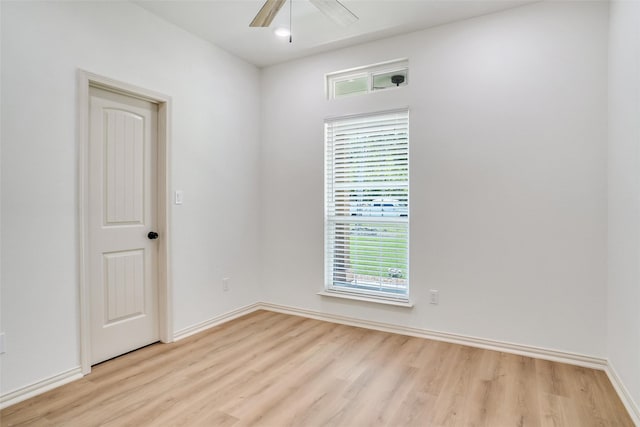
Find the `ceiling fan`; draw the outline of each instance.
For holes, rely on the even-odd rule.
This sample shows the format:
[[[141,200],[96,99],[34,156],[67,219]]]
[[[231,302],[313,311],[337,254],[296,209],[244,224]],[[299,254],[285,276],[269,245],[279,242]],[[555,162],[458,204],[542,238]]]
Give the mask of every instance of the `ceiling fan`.
[[[357,21],[358,17],[337,0],[308,0],[317,8],[328,17],[342,26],[346,26]],[[252,27],[268,27],[287,0],[266,0],[264,4],[249,26]]]

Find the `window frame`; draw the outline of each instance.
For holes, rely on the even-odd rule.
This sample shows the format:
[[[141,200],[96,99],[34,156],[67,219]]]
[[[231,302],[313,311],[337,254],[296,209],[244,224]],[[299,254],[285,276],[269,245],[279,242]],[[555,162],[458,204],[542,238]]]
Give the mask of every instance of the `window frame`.
[[[324,265],[325,272],[324,291],[320,295],[341,296],[352,299],[357,299],[411,307],[410,298],[410,168],[410,108],[401,108],[368,113],[327,118],[324,122],[325,131],[324,144]],[[363,289],[367,286],[356,286],[352,287],[341,285],[336,285],[334,278],[336,271],[336,260],[335,253],[337,245],[335,224],[343,223],[356,224],[353,213],[346,215],[338,215],[329,213],[331,209],[336,210],[336,197],[335,158],[330,155],[329,150],[334,148],[335,140],[329,141],[329,127],[335,123],[344,122],[365,118],[380,118],[384,120],[399,114],[404,114],[403,118],[406,134],[406,179],[378,189],[383,193],[396,185],[406,188],[406,215],[373,215],[365,214],[357,215],[357,222],[361,224],[372,223],[380,223],[381,225],[402,224],[406,248],[400,255],[400,260],[404,259],[405,271],[405,278],[404,293],[399,293],[397,286],[395,292],[371,289]],[[357,276],[350,265],[350,274]],[[349,213],[353,208],[351,202],[349,202]],[[382,264],[389,262],[386,257]],[[378,288],[383,288],[381,281]],[[376,202],[373,198],[370,203]],[[379,206],[374,203],[370,206]],[[378,277],[382,280],[382,274]],[[331,172],[329,169],[331,161]],[[391,285],[386,288],[391,289]]]
[[[329,100],[345,98],[353,96],[395,89],[409,85],[409,61],[405,58],[355,68],[329,73],[325,75],[325,79],[326,95]],[[355,92],[342,95],[336,96],[335,86],[336,84],[347,80],[360,78],[366,76],[367,78],[367,91]],[[374,77],[381,74],[393,73],[394,72],[403,73],[405,77],[405,81],[398,87],[374,88]]]

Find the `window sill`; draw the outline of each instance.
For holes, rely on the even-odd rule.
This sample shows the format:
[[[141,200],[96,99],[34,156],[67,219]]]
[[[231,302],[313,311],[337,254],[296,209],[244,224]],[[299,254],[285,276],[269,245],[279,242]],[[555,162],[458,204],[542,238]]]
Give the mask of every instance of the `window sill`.
[[[328,297],[332,297],[352,300],[368,302],[376,303],[380,304],[396,306],[408,308],[413,308],[414,304],[410,300],[406,301],[397,301],[386,299],[378,298],[362,295],[357,295],[345,293],[335,291],[331,291],[323,290],[325,291],[318,292],[317,295]]]

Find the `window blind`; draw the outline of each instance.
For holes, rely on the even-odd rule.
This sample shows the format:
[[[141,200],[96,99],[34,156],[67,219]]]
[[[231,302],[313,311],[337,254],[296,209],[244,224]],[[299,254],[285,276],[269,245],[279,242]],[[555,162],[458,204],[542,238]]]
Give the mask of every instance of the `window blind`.
[[[328,290],[365,294],[385,298],[407,300],[409,285],[409,158],[408,110],[334,119],[325,121],[325,174],[326,180],[325,199],[325,238],[326,286]]]

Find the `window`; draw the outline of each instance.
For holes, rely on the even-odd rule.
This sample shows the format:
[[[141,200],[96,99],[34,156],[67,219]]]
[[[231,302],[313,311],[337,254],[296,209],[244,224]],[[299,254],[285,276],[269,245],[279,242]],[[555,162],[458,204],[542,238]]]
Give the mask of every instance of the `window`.
[[[409,208],[408,109],[371,115],[333,119],[325,122],[325,244],[326,290],[331,291],[358,294],[385,299],[408,301],[409,289]]]
[[[331,73],[326,76],[327,82],[327,98],[332,99],[354,94],[360,94],[404,86],[408,84],[408,60],[396,60],[388,62],[362,67],[354,69]]]

